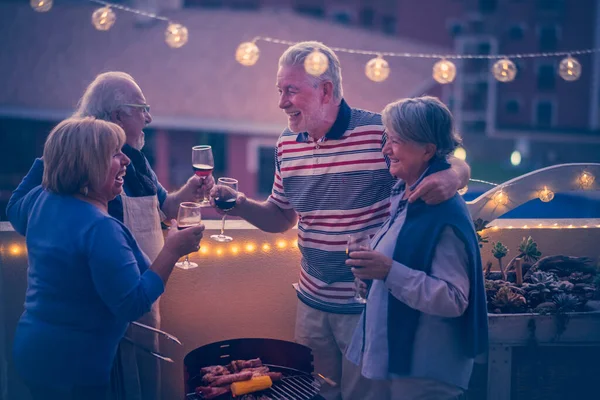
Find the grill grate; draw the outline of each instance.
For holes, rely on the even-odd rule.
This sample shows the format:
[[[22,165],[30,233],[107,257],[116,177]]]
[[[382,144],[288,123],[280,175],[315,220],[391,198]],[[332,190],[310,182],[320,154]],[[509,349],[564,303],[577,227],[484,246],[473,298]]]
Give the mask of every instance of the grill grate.
[[[290,368],[267,364],[262,364],[268,366],[270,371],[277,372],[282,372],[283,378],[279,381],[274,381],[272,387],[263,391],[252,393],[255,397],[264,396],[271,400],[306,400],[321,399],[318,395],[321,386],[321,382],[308,373]],[[203,396],[193,393],[187,393],[187,400],[203,400]],[[231,394],[218,397],[218,400],[234,399]],[[238,397],[243,399],[243,396]]]

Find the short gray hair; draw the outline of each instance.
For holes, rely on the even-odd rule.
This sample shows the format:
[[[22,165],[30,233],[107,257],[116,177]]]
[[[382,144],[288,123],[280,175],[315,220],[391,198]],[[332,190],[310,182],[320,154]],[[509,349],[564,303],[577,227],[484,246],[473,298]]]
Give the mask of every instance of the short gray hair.
[[[106,178],[113,155],[125,144],[125,134],[122,128],[111,122],[96,119],[91,117],[71,118],[62,121],[52,130],[46,140],[43,152],[44,168],[42,180],[42,186],[51,192],[68,195],[79,193],[84,193],[86,188],[98,189]]]
[[[332,82],[333,86],[333,96],[335,100],[341,100],[343,96],[342,78],[340,62],[334,51],[322,43],[315,41],[300,42],[290,47],[281,55],[279,62],[279,66],[304,66],[304,61],[310,53],[317,49],[327,57],[328,61],[328,68],[321,76],[315,77],[307,74],[315,86],[320,82],[328,80]]]
[[[125,83],[137,86],[137,84],[131,75],[123,72],[113,71],[100,74],[89,84],[79,102],[77,109],[72,116],[77,118],[90,117],[109,121],[112,112],[120,108],[121,105],[131,102],[131,93],[127,91]]]
[[[435,144],[437,148],[437,155],[444,157],[454,151],[457,146],[461,144],[462,140],[460,136],[455,130],[453,117],[447,106],[435,97],[424,96],[420,97],[402,99],[387,105],[382,112],[382,119],[385,127],[396,133],[402,140],[424,144]]]

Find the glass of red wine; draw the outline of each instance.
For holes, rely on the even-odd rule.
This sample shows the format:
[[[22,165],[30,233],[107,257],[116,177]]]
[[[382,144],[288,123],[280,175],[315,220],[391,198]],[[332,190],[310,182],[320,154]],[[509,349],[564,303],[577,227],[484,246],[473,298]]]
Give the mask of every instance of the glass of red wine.
[[[178,212],[177,220],[178,230],[180,230],[195,226],[201,224],[201,207],[200,203],[190,202],[184,202],[180,204]],[[184,262],[177,262],[175,266],[182,269],[190,269],[198,267],[198,263],[190,262],[188,256],[186,254]]]
[[[229,242],[233,240],[232,237],[224,235],[225,221],[227,212],[234,208],[236,204],[238,187],[238,181],[235,179],[226,177],[218,178],[216,195],[214,200],[216,207],[225,212],[223,215],[222,220],[221,233],[218,235],[211,235],[211,239],[221,242]]]
[[[346,253],[348,258],[350,258],[350,253],[354,251],[362,251],[371,250],[371,246],[370,244],[371,240],[369,235],[365,233],[357,233],[348,235],[347,248]],[[364,282],[357,278],[356,277],[354,282],[355,286],[355,291],[354,300],[359,303],[365,304],[367,300],[363,293],[365,289],[360,287],[366,286],[365,282]],[[353,268],[361,268],[356,266]]]
[[[194,173],[198,176],[204,178],[208,177],[212,172],[214,168],[214,160],[211,146],[207,145],[201,145],[199,146],[194,146],[192,149],[192,161]],[[204,207],[210,206],[210,202],[206,193],[205,192],[203,200],[199,204]]]

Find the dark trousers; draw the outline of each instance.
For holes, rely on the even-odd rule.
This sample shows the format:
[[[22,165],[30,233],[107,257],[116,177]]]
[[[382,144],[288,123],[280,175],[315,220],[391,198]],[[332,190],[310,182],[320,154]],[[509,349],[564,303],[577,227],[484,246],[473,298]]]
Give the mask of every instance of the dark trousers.
[[[27,386],[32,396],[32,400],[106,400],[109,386],[108,385],[96,386],[84,386],[62,387],[47,386],[27,384]]]

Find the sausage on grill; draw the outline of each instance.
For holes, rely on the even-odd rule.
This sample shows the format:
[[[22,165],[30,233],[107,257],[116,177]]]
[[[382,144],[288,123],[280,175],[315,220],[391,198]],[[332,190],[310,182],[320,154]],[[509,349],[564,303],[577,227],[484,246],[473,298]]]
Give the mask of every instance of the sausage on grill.
[[[228,385],[234,382],[248,380],[252,378],[253,373],[248,371],[249,372],[243,372],[226,375],[218,376],[215,380],[210,383],[210,386],[221,386]]]

